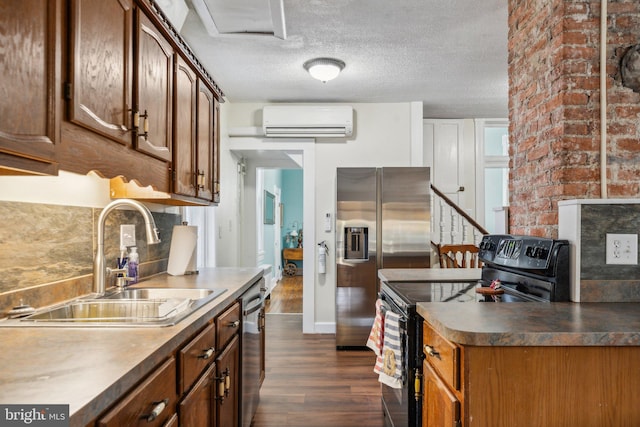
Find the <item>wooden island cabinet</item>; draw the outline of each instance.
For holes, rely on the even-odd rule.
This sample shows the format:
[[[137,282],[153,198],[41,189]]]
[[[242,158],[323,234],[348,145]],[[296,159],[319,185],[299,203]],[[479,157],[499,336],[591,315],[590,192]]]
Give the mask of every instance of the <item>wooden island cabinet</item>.
[[[0,66],[4,71],[0,88],[6,96],[0,101],[0,174],[57,174],[59,169],[82,174],[94,171],[107,178],[121,176],[177,197],[167,200],[169,204],[210,204],[219,202],[219,105],[224,95],[188,46],[154,2],[147,0],[106,0],[102,1],[68,0],[39,1],[33,0],[14,5],[3,10],[0,19],[0,37],[21,42],[5,46],[6,57],[11,59]],[[27,30],[30,37],[22,37]]]
[[[424,321],[423,336],[423,404],[422,427],[489,427],[544,426],[564,427],[577,426],[632,426],[640,423],[640,407],[632,391],[640,388],[640,347],[636,345],[601,346],[597,345],[562,345],[563,336],[554,343],[552,338],[544,345],[501,345],[499,338],[495,344],[472,345],[453,342],[440,334],[432,324]],[[504,332],[504,336],[519,334]]]

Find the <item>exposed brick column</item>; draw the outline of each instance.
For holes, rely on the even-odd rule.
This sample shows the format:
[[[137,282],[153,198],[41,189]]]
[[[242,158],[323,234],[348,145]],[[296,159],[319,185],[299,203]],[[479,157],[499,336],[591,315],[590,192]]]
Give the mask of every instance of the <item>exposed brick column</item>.
[[[551,237],[557,236],[557,204],[559,200],[600,197],[600,105],[599,98],[600,2],[571,0],[509,0],[508,70],[510,83],[509,108],[511,147],[510,202],[510,232]],[[608,124],[607,167],[609,197],[640,197],[640,95],[622,86],[619,69],[621,58],[629,47],[640,42],[640,2],[636,0],[609,1],[608,12],[607,82],[608,86]]]

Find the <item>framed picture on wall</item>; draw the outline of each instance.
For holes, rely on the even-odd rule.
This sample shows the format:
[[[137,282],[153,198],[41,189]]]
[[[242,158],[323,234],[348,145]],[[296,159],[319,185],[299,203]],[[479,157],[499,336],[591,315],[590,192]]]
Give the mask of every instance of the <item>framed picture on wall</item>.
[[[264,193],[264,206],[263,213],[264,217],[263,224],[275,224],[275,196],[271,193],[265,190]]]

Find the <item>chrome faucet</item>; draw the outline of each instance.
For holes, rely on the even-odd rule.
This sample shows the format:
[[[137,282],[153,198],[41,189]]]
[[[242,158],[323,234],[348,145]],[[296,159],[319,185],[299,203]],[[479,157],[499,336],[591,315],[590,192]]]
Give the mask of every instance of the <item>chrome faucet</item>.
[[[148,208],[138,201],[127,199],[119,199],[113,201],[104,207],[98,219],[97,234],[97,247],[94,262],[93,275],[94,273],[93,282],[94,292],[98,294],[104,294],[106,286],[105,286],[107,270],[105,261],[104,250],[104,245],[105,223],[106,218],[111,211],[120,206],[128,206],[134,208],[140,212],[144,218],[147,241],[148,244],[155,244],[160,243],[159,233],[152,215]]]

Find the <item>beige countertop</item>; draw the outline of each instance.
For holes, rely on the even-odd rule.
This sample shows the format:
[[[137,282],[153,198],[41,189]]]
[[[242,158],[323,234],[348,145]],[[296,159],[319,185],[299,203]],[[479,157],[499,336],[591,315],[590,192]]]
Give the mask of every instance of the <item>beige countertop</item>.
[[[200,270],[200,274],[187,276],[159,275],[143,281],[136,286],[154,287],[227,288],[226,292],[173,326],[144,328],[20,327],[3,327],[0,320],[0,404],[70,404],[71,426],[84,426],[115,402],[118,397],[133,386],[162,361],[168,354],[203,327],[210,319],[235,300],[252,284],[262,276],[262,270],[258,268],[216,268]]]
[[[542,303],[530,302],[496,303],[490,302],[448,303],[418,303],[417,312],[443,336],[453,342],[464,345],[481,346],[640,346],[640,303]]]
[[[467,282],[480,279],[482,268],[456,268],[452,269],[430,268],[408,268],[406,269],[382,269],[378,270],[378,278],[387,282]]]
[[[464,345],[487,346],[640,346],[640,303],[539,303],[529,302],[507,303],[479,302],[470,298],[469,302],[421,302],[417,304],[417,312],[443,336],[453,342]],[[385,282],[462,282],[480,279],[482,269],[435,269],[379,269],[378,277]]]

